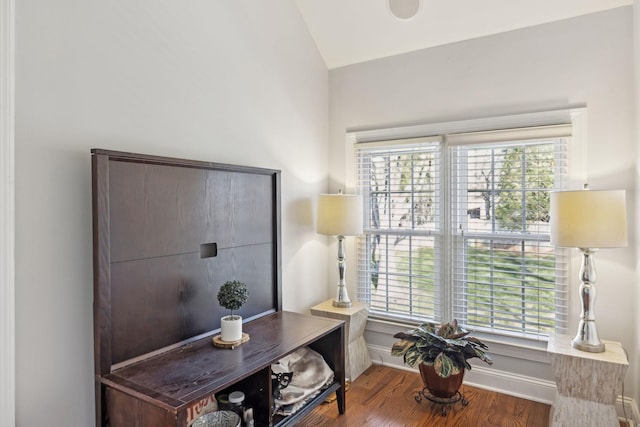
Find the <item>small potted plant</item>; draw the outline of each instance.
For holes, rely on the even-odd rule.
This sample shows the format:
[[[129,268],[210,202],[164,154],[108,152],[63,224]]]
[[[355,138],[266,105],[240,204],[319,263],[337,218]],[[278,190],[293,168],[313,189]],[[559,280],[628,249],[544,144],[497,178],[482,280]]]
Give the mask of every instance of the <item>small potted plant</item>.
[[[425,386],[435,397],[448,398],[453,396],[457,393],[462,382],[465,369],[472,369],[467,359],[478,358],[490,365],[493,363],[486,351],[488,347],[478,339],[468,336],[469,332],[460,327],[457,320],[440,325],[433,323],[425,323],[412,330],[395,334],[394,338],[401,339],[393,345],[391,352],[393,356],[402,356],[406,364],[413,366],[418,365]]]
[[[242,317],[238,315],[234,315],[234,310],[238,310],[248,301],[248,291],[247,286],[243,283],[235,280],[226,282],[221,286],[217,296],[218,301],[221,306],[231,311],[230,315],[221,318],[221,340],[227,342],[233,342],[242,340]]]

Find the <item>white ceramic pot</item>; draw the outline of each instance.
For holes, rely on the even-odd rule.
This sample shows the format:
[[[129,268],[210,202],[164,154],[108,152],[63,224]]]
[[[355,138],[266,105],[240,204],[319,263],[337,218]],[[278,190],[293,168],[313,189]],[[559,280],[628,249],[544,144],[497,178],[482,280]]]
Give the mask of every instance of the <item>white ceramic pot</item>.
[[[238,341],[242,339],[242,317],[238,315],[229,316],[221,317],[221,340],[227,342],[231,342]]]

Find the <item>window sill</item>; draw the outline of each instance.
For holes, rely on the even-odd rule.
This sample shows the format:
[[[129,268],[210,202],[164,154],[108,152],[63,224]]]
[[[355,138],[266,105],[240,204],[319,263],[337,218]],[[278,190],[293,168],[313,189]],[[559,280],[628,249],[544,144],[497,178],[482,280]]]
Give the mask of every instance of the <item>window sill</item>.
[[[513,358],[544,363],[549,363],[547,351],[547,345],[548,341],[544,339],[537,340],[525,338],[509,337],[484,333],[474,332],[473,336],[479,338],[489,346],[491,355],[498,355]],[[365,330],[376,333],[387,335],[392,338],[395,333],[414,328],[416,324],[407,323],[399,321],[393,321],[369,317],[367,323]]]

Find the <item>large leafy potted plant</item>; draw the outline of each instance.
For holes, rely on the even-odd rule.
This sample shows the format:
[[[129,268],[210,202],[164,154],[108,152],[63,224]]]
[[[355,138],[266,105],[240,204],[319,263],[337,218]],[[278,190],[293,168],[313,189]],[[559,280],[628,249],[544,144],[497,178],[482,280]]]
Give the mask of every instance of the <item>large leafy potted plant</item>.
[[[425,323],[412,330],[397,333],[393,337],[401,339],[392,346],[391,354],[395,356],[402,356],[405,363],[413,367],[418,365],[425,387],[436,397],[446,398],[454,396],[462,383],[465,369],[472,369],[467,359],[478,358],[490,365],[493,363],[486,351],[488,347],[477,338],[468,336],[469,332],[458,325],[457,320],[440,325],[433,323]]]
[[[217,298],[221,306],[231,311],[230,315],[221,318],[221,340],[227,342],[233,342],[242,340],[242,317],[238,315],[234,315],[234,310],[238,310],[248,301],[248,291],[247,286],[243,283],[235,280],[226,282],[222,285],[218,293]]]

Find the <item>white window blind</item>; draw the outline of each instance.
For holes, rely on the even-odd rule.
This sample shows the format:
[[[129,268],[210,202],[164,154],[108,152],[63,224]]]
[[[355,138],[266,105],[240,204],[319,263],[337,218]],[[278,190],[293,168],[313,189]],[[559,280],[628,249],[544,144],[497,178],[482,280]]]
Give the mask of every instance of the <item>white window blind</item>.
[[[441,167],[441,138],[423,138],[389,142],[359,144],[356,156],[358,164],[358,181],[365,205],[364,231],[366,236],[358,241],[359,299],[368,301],[371,312],[393,317],[415,319],[440,317],[441,285],[441,223],[440,219]]]
[[[446,135],[430,138],[358,143],[356,149],[359,191],[364,195],[365,233],[358,243],[358,283],[357,298],[369,303],[372,316],[418,321],[430,320],[441,321],[454,318],[471,329],[530,337],[546,336],[553,331],[564,331],[567,323],[567,261],[565,251],[549,245],[549,191],[564,188],[567,174],[567,149],[572,125],[561,125]]]
[[[451,276],[453,316],[469,327],[537,336],[566,328],[566,257],[563,251],[549,245],[549,191],[563,188],[567,165],[566,138],[553,138],[501,143],[484,142],[479,144],[459,145],[451,148],[451,205],[452,217],[451,244],[452,254]]]

